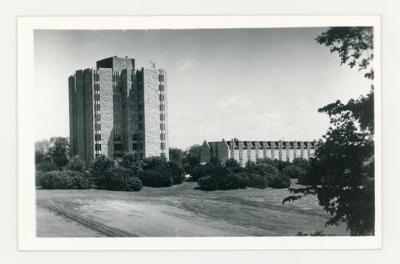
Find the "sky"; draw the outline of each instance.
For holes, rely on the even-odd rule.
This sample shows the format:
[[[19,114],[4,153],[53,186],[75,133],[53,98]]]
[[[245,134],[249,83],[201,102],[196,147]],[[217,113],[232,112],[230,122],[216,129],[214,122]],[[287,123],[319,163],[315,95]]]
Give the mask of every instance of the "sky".
[[[170,147],[177,147],[185,149],[194,144],[201,144],[204,140],[211,141],[235,138],[242,140],[312,140],[321,138],[329,126],[329,120],[326,114],[317,113],[318,108],[337,100],[347,101],[351,98],[356,98],[370,90],[370,82],[364,78],[362,73],[345,65],[341,65],[338,56],[330,53],[329,48],[317,44],[314,39],[327,28],[290,28],[266,29],[205,29],[181,30],[36,30],[34,35],[35,105],[35,140],[41,140],[56,136],[69,136],[68,97],[68,78],[76,69],[94,68],[97,60],[113,56],[133,57],[137,67],[150,67],[153,60],[157,67],[166,69],[168,76],[168,89],[169,141]]]

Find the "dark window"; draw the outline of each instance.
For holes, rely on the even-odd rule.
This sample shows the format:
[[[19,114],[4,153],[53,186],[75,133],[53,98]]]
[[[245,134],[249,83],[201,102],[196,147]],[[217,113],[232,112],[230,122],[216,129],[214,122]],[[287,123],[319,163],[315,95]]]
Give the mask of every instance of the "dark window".
[[[143,129],[143,123],[139,123],[138,125],[138,129],[141,130]]]
[[[161,143],[160,148],[161,146],[161,150],[165,150],[165,143]]]
[[[165,97],[164,94],[160,94],[159,96],[159,100],[162,101],[164,101]]]
[[[114,141],[121,141],[122,140],[122,136],[120,135],[114,135]]]
[[[101,151],[101,144],[95,144],[95,150],[97,151]]]
[[[165,88],[164,85],[160,84],[159,87],[159,91],[164,91]]]
[[[165,109],[165,105],[164,104],[160,104],[160,111],[164,111]]]
[[[165,140],[166,136],[165,138],[165,133],[161,133],[160,135],[160,139],[163,140]]]
[[[122,151],[122,144],[114,144],[114,151]]]
[[[143,114],[139,114],[138,116],[138,120],[141,121],[143,121]]]
[[[96,131],[100,131],[101,129],[101,125],[99,124],[95,124],[95,129]]]
[[[139,149],[138,148],[138,144],[137,143],[133,143],[132,145],[132,149],[135,150]]]
[[[140,133],[136,133],[132,135],[132,140],[134,141],[138,141],[142,140],[142,134]]]
[[[163,121],[165,120],[165,114],[160,114],[160,120]]]
[[[101,141],[101,134],[95,134],[95,140],[97,141]]]
[[[160,74],[162,75],[159,75],[159,81],[162,82],[164,81],[164,75]]]
[[[166,124],[162,123],[160,125],[160,130],[165,130],[165,125]]]

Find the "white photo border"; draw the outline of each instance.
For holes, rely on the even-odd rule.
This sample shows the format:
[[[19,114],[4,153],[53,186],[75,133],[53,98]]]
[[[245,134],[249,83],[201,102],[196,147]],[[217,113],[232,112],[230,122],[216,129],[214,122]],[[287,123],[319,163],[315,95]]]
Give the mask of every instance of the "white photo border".
[[[17,22],[17,69],[18,111],[18,250],[252,250],[275,249],[380,249],[382,244],[382,162],[381,155],[382,151],[381,78],[381,19],[379,15],[325,15],[281,16],[131,16],[87,17],[18,17]],[[34,152],[34,76],[34,30],[38,29],[67,30],[102,30],[158,29],[235,28],[333,27],[331,26],[372,26],[374,30],[374,48],[375,134],[375,235],[355,237],[350,236],[304,237],[300,236],[282,237],[174,237],[164,238],[143,237],[121,238],[46,238],[36,237],[36,206]]]

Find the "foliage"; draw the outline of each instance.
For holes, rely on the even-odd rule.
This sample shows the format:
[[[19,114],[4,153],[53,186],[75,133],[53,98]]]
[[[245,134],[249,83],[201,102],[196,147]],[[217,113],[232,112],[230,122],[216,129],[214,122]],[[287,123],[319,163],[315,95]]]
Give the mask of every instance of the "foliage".
[[[303,169],[297,166],[293,165],[288,165],[290,166],[286,166],[281,172],[281,174],[285,175],[292,179],[298,179],[304,171]]]
[[[248,177],[248,186],[251,187],[258,188],[262,188],[271,187],[274,180],[277,177],[278,173],[278,169],[272,165],[270,165],[274,163],[265,162],[267,163],[261,163],[247,162],[246,164],[245,171]]]
[[[170,187],[173,183],[173,176],[170,170],[169,165],[165,158],[161,157],[151,157],[143,160],[142,167],[139,172],[139,176],[142,181],[144,186],[157,187]]]
[[[333,216],[328,220],[327,225],[337,225],[344,222],[352,235],[367,235],[374,234],[375,213],[374,174],[374,144],[373,87],[371,92],[365,96],[361,96],[356,100],[352,99],[348,103],[344,104],[338,101],[321,108],[319,112],[328,114],[330,121],[330,126],[327,132],[320,141],[315,152],[315,156],[311,158],[309,168],[301,181],[308,186],[289,190],[293,195],[285,198],[282,202],[293,201],[307,195],[316,195],[321,206]],[[339,54],[342,64],[346,63],[351,67],[357,66],[359,70],[365,70],[365,78],[374,79],[374,74],[371,62],[373,58],[373,47],[372,28],[360,27],[356,28],[332,28],[317,37],[317,42],[330,47],[331,51]]]
[[[326,46],[330,48],[331,53],[337,53],[341,60],[341,64],[348,64],[351,68],[356,67],[361,71],[361,70],[366,72],[364,76],[369,79],[374,79],[374,72],[371,63],[373,59],[373,27],[334,27],[321,34],[316,39],[317,43]]]
[[[200,145],[193,145],[186,151],[185,152],[182,161],[182,166],[185,172],[188,174],[192,175],[193,170],[199,166],[200,165],[201,157],[201,152],[202,146]]]
[[[217,178],[210,176],[205,176],[198,179],[198,181],[199,189],[203,190],[210,191],[218,190],[219,185],[217,184],[219,183]]]
[[[169,172],[172,178],[173,182],[173,184],[180,184],[184,182],[185,180],[185,174],[183,169],[177,164],[172,162],[168,162],[168,164]]]
[[[241,189],[247,187],[247,175],[244,173],[232,173],[224,167],[222,166],[216,169],[212,175],[208,175],[204,177],[201,177],[198,181],[199,189],[207,191],[222,190]]]
[[[268,177],[264,175],[256,174],[250,174],[252,175],[247,175],[248,179],[247,181],[247,185],[248,187],[264,189],[270,186],[271,186],[272,182],[273,182],[273,178]]]
[[[44,173],[43,171],[37,170],[36,169],[35,176],[35,186],[40,186],[40,180],[42,177]]]
[[[230,172],[235,173],[240,173],[244,171],[240,164],[234,159],[229,159],[225,162],[225,166]]]
[[[68,163],[70,156],[69,147],[69,143],[67,139],[68,138],[59,137],[55,137],[57,138],[52,138],[50,142],[50,146],[48,151],[48,155],[55,165],[59,168],[65,167],[64,166]]]
[[[118,162],[118,165],[124,168],[131,170],[135,172],[139,169],[140,165],[140,163],[135,156],[135,154],[133,153],[124,153],[122,157]]]
[[[92,166],[91,171],[93,175],[95,178],[102,177],[105,172],[109,169],[115,167],[115,163],[113,160],[109,159],[103,155],[100,155],[100,156],[96,158]]]
[[[86,189],[90,187],[90,182],[87,174],[85,173],[73,171],[62,171],[56,170],[58,171],[53,171],[47,172],[43,174],[39,174],[39,184],[42,188],[47,189]]]
[[[184,151],[178,148],[170,148],[169,151],[169,161],[173,163],[181,165],[184,157]]]
[[[191,169],[191,174],[189,180],[190,181],[197,181],[201,178],[206,176],[206,166],[204,165],[197,165]]]
[[[257,164],[266,164],[270,165],[274,167],[279,171],[280,171],[287,166],[291,164],[290,162],[276,159],[265,158],[263,159],[259,159],[257,160]]]
[[[303,158],[295,158],[294,160],[293,158],[292,165],[293,165],[301,169],[306,170],[309,168],[309,161]]]
[[[56,165],[49,159],[44,159],[43,161],[37,164],[36,165],[36,171],[40,171],[45,172],[56,170],[58,169]]]
[[[144,169],[139,175],[139,176],[142,181],[144,186],[155,187],[168,187],[172,185],[173,184],[173,180],[171,176],[169,175],[167,171],[161,171],[153,169]]]
[[[133,171],[120,167],[112,167],[105,170],[106,171],[96,178],[96,184],[99,189],[111,190],[118,191],[140,191],[142,188],[142,184],[141,180],[134,175]]]
[[[42,152],[35,150],[35,164],[38,164],[44,161],[46,157],[46,155]]]
[[[281,172],[275,177],[274,177],[272,182],[270,186],[273,188],[289,188],[291,184],[290,178],[289,176]]]
[[[76,156],[69,160],[69,161],[66,167],[67,170],[76,171],[85,171],[85,165],[84,161],[79,158],[79,156]]]

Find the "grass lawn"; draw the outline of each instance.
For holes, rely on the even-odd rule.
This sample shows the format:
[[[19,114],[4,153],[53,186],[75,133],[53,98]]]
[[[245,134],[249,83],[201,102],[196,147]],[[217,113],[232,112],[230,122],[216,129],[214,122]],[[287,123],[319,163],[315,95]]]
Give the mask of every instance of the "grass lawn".
[[[196,183],[185,182],[183,184],[165,188],[155,188],[145,187],[139,192],[126,192],[95,190],[37,190],[37,236],[71,236],[82,237],[115,235],[122,234],[126,236],[146,236],[150,237],[167,236],[295,236],[300,231],[310,233],[321,229],[325,234],[340,235],[349,235],[344,226],[334,227],[324,227],[329,216],[320,207],[315,197],[310,196],[295,202],[282,205],[282,199],[289,194],[287,189],[257,189],[251,188],[236,190],[207,192],[195,189]],[[63,212],[74,217],[69,219]]]

